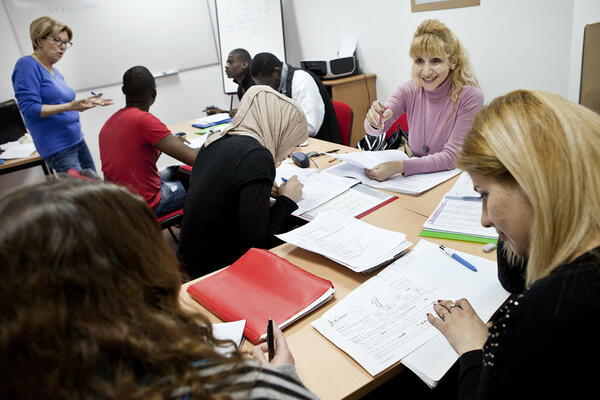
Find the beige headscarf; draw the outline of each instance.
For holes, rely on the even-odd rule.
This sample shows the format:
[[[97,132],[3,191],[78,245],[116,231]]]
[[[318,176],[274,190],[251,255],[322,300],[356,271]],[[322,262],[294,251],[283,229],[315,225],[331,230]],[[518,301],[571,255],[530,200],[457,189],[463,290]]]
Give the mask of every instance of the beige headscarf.
[[[287,156],[286,152],[307,140],[308,136],[306,117],[302,109],[292,100],[267,86],[261,85],[255,85],[248,89],[245,93],[230,126],[220,132],[211,133],[203,146],[207,147],[212,143],[226,135],[241,135],[253,137],[273,155],[275,162],[280,161]]]

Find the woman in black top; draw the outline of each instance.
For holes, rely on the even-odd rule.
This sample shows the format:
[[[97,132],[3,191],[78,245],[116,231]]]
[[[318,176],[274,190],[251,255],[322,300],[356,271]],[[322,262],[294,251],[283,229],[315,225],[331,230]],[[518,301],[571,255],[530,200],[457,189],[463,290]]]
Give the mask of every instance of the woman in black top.
[[[596,368],[592,367],[600,356],[596,338],[600,311],[600,115],[550,93],[520,90],[496,99],[475,117],[457,164],[471,175],[475,188],[483,197],[482,225],[495,227],[508,253],[509,263],[503,261],[500,276],[505,287],[522,294],[506,303],[495,315],[489,330],[476,314],[466,299],[440,301],[434,306],[437,316],[428,315],[429,321],[443,333],[460,356],[459,398],[575,398],[589,391],[588,385],[594,382]],[[515,256],[527,258],[520,266]]]
[[[231,264],[252,247],[270,248],[280,243],[274,235],[282,232],[286,220],[297,207],[296,203],[302,196],[301,184],[295,176],[279,187],[274,183],[275,173],[275,163],[283,161],[292,150],[308,138],[307,123],[303,112],[293,101],[265,86],[253,86],[246,92],[231,126],[222,132],[211,135],[199,153],[193,166],[180,235],[179,256],[192,279],[201,276]],[[276,202],[269,206],[273,188]]]

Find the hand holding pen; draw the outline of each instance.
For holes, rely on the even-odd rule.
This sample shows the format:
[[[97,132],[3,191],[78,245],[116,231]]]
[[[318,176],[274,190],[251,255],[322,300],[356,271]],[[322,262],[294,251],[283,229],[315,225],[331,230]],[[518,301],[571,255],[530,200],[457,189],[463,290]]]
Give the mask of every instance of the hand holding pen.
[[[281,178],[283,182],[278,188],[278,192],[279,196],[285,196],[287,197],[296,203],[302,198],[302,190],[303,184],[301,183],[296,175],[295,175],[288,179]]]
[[[112,99],[106,99],[102,98],[103,93],[96,93],[93,91],[91,91],[92,96],[88,97],[86,100],[92,104],[98,106],[106,106],[111,105],[113,104]]]
[[[373,128],[378,129],[382,129],[385,122],[393,116],[393,111],[376,99],[372,104],[372,105],[367,114],[366,118]]]
[[[295,360],[288,346],[287,342],[283,333],[276,323],[272,321],[272,340],[271,353],[269,353],[269,339],[254,348],[251,352],[252,357],[257,361],[264,364],[269,364],[273,366],[291,365],[295,365]],[[265,357],[265,353],[272,354],[272,358],[269,362]]]

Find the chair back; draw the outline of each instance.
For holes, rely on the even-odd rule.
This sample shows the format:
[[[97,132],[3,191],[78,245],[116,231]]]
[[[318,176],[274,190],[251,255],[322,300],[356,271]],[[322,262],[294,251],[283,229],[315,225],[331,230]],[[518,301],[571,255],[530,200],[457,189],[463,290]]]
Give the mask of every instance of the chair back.
[[[342,102],[336,101],[332,101],[333,106],[336,114],[340,131],[342,142],[343,145],[350,146],[353,120],[353,111],[350,106]]]

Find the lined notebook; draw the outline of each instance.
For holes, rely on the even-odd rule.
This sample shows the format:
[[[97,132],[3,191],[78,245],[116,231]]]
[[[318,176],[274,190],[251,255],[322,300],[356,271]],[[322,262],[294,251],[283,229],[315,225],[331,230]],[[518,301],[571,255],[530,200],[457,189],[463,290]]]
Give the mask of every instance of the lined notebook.
[[[226,322],[246,319],[244,336],[255,344],[265,340],[268,321],[271,317],[282,329],[332,299],[334,291],[332,282],[317,276],[296,266],[288,261],[266,250],[252,248],[230,266],[189,286],[187,290],[191,297]]]
[[[420,236],[438,237],[487,243],[497,241],[498,234],[493,227],[484,227],[481,225],[482,209],[482,201],[481,196],[477,192],[473,190],[473,182],[467,173],[463,172],[451,189],[443,198],[438,205],[436,209],[428,219],[423,226],[424,230]]]

